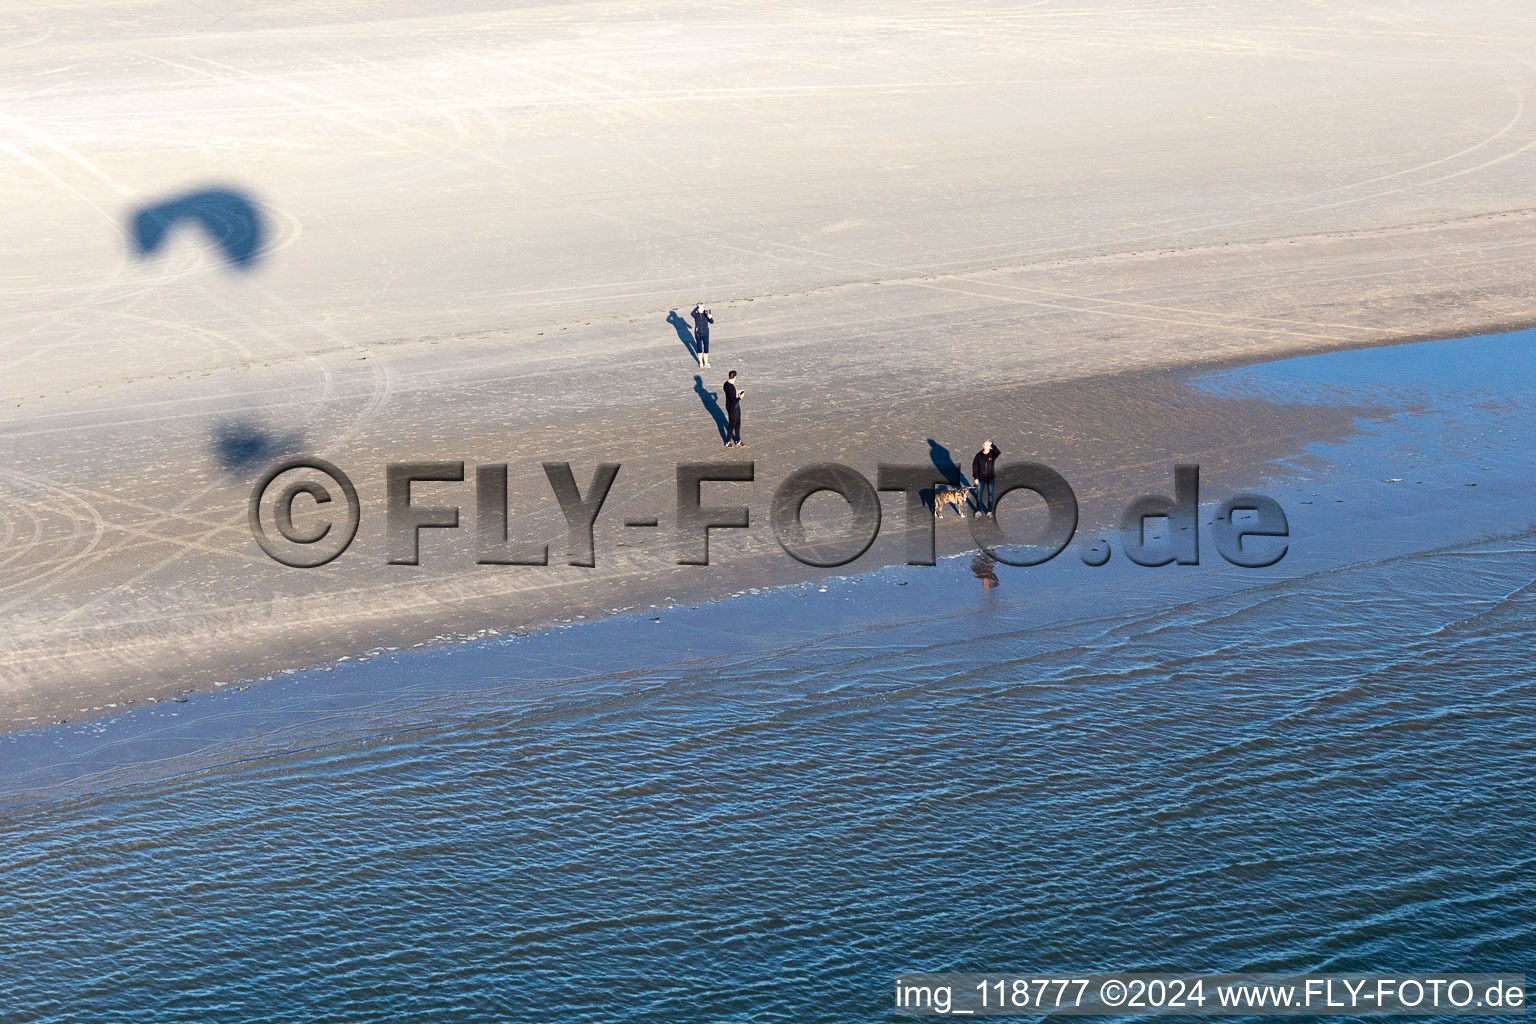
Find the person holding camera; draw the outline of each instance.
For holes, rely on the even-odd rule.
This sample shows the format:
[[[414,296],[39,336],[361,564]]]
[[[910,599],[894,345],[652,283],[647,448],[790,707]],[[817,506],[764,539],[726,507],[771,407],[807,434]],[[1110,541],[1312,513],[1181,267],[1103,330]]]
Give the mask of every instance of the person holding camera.
[[[699,301],[691,312],[694,323],[694,333],[696,352],[696,357],[701,367],[709,367],[709,337],[710,325],[714,322],[710,310],[706,308]]]

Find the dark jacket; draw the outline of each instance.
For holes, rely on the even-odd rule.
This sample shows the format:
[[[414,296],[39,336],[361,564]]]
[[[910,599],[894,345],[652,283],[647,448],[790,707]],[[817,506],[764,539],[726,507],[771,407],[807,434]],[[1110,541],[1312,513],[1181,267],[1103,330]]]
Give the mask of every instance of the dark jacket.
[[[972,477],[976,480],[995,480],[995,463],[1000,454],[1000,449],[994,444],[989,452],[978,451],[973,459],[972,468]]]
[[[712,317],[705,311],[691,313],[694,321],[694,331],[697,338],[707,338],[709,335],[709,326],[713,321]]]
[[[727,381],[724,385],[725,402],[727,411],[740,405],[740,399],[737,386],[733,381]]]

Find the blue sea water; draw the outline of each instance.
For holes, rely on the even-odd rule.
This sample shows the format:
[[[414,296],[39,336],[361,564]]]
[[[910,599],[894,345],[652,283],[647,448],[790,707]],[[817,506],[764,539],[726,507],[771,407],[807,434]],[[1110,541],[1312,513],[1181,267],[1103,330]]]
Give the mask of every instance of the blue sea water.
[[[916,970],[1526,970],[1536,949],[1536,678],[1531,657],[1536,637],[1536,336],[1520,334],[1302,358],[1204,376],[1190,386],[1290,402],[1371,404],[1353,436],[1276,465],[1265,485],[1291,517],[1291,553],[1266,571],[1212,563],[1144,570],[1118,557],[1097,570],[1068,555],[1031,570],[952,559],[934,569],[898,568],[528,636],[375,657],[102,720],[0,737],[0,1022],[888,1020],[892,976]]]

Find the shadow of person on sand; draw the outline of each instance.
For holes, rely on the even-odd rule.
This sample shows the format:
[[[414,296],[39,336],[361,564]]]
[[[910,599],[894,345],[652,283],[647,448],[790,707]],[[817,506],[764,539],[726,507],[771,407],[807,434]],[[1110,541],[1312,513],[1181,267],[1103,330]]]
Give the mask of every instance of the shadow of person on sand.
[[[692,358],[696,361],[698,360],[698,352],[692,330],[686,320],[679,316],[675,310],[670,310],[666,320],[674,329]]]
[[[728,422],[724,412],[719,404],[715,393],[707,391],[704,386],[700,375],[694,375],[694,391],[699,397],[705,408],[713,418],[722,443],[727,439]]]
[[[949,450],[943,445],[930,437],[927,441],[930,449],[930,457],[933,464],[948,483],[954,486],[964,486],[964,480],[960,467],[955,463]]]

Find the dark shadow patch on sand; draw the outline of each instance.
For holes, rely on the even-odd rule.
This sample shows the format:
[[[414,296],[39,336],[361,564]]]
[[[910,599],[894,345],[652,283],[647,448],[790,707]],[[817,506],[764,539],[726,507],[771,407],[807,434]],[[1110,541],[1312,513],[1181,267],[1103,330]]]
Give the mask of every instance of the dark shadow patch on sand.
[[[727,439],[728,420],[717,399],[716,394],[705,389],[700,375],[694,375],[694,391],[713,419],[722,444]]]
[[[136,209],[130,215],[128,229],[135,256],[145,259],[159,252],[174,231],[189,223],[198,226],[220,252],[226,265],[242,270],[252,269],[258,262],[267,239],[266,219],[257,200],[246,191],[225,187],[196,189]]]
[[[951,486],[964,486],[964,477],[960,468],[954,460],[948,448],[930,437],[927,441],[931,462]]]
[[[690,356],[697,361],[698,357],[698,349],[691,328],[685,320],[677,314],[676,310],[670,310],[666,321],[675,329],[679,339],[688,351]]]
[[[214,455],[222,467],[234,474],[247,474],[280,457],[296,452],[302,448],[303,438],[296,432],[279,435],[254,420],[234,419],[219,423],[214,427],[211,441]]]

